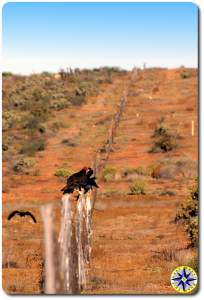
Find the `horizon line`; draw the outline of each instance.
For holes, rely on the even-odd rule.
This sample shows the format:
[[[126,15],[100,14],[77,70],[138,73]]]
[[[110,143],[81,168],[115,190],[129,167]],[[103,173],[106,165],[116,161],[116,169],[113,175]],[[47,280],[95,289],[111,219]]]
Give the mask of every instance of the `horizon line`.
[[[144,62],[143,67],[134,65],[131,67],[127,67],[125,68],[120,66],[112,65],[106,65],[90,67],[59,67],[58,70],[54,70],[44,69],[38,71],[36,70],[22,72],[20,71],[13,71],[10,69],[5,69],[1,71],[2,75],[5,73],[10,73],[13,75],[32,75],[46,73],[51,73],[56,74],[60,73],[61,70],[64,70],[65,72],[70,69],[74,71],[77,70],[83,71],[84,70],[88,70],[93,71],[94,69],[113,68],[117,68],[122,71],[132,71],[134,68],[142,70],[147,69],[155,69],[159,68],[162,69],[166,69],[170,70],[183,68],[192,69],[198,69],[199,65],[195,66],[182,64],[175,66],[154,65],[149,65],[148,67],[147,63],[145,63]],[[144,67],[145,64],[145,68]]]

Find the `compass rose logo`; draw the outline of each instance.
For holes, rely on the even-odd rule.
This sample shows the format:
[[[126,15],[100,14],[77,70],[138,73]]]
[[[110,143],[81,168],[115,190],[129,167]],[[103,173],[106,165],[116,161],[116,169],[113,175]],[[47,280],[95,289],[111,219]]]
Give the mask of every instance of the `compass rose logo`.
[[[178,267],[172,272],[171,277],[171,284],[174,289],[180,293],[188,293],[192,291],[197,285],[197,275],[195,271],[190,267],[186,266],[182,266]]]

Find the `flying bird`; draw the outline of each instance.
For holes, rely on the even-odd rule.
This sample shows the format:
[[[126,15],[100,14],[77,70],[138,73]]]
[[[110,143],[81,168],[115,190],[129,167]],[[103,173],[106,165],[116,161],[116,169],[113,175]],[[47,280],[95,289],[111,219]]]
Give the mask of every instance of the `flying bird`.
[[[34,216],[31,212],[27,211],[18,211],[17,210],[13,211],[13,212],[9,214],[8,219],[8,220],[12,220],[10,219],[12,218],[16,215],[19,215],[21,217],[30,216],[35,224],[36,222],[36,220]]]
[[[67,182],[66,186],[61,189],[62,192],[63,190],[63,194],[69,193],[73,193],[74,190],[77,189],[81,190],[82,187],[85,191],[85,193],[89,191],[94,186],[98,188],[98,186],[95,181],[96,179],[95,177],[91,177],[93,174],[93,170],[90,168],[85,167],[78,172],[73,174],[69,177],[67,178]]]

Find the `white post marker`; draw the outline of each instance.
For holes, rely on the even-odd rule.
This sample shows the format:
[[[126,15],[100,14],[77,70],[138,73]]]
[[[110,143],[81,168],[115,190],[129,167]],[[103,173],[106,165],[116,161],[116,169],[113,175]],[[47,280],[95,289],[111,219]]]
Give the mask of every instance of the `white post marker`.
[[[194,120],[192,120],[191,123],[192,127],[191,125],[191,133],[193,137],[194,135]]]

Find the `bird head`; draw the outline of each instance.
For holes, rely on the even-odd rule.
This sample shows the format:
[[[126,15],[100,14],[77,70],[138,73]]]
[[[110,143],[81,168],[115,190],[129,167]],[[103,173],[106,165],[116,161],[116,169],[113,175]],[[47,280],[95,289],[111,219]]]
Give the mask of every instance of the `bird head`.
[[[93,175],[93,169],[89,167],[87,173],[87,174],[89,177]]]
[[[88,167],[84,166],[83,169],[87,175],[88,169]]]

